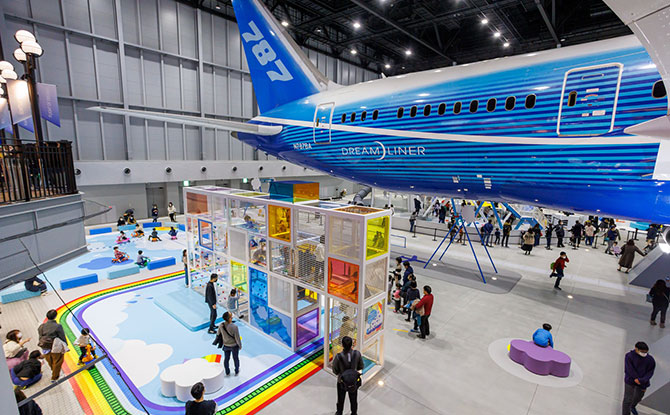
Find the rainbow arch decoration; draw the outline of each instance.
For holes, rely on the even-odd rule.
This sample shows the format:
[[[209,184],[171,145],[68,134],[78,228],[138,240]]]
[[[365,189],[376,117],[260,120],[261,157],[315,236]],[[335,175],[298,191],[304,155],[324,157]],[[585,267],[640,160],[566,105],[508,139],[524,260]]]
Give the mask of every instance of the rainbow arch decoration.
[[[86,415],[129,415],[153,413],[145,409],[116,372],[109,359],[105,359],[90,369],[83,371],[69,380],[74,393]],[[248,390],[233,402],[219,408],[215,415],[239,415],[254,414],[323,368],[323,349],[317,341],[312,348],[306,348],[299,354],[294,354],[289,364],[285,365],[270,378]],[[183,278],[183,271],[180,271],[125,284],[97,291],[71,301],[57,309],[58,313],[57,321],[63,325],[70,350],[65,356],[63,367],[64,373],[68,374],[78,370],[78,355],[74,343],[81,328],[72,315],[80,308],[91,302],[104,296],[167,280]],[[221,362],[221,354],[213,354],[202,357],[211,362]]]

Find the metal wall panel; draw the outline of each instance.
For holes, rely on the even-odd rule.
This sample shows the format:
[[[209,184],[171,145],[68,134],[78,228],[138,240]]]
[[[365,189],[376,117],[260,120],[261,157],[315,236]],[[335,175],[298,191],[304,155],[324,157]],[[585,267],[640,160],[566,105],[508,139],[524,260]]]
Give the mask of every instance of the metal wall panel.
[[[117,33],[115,23],[114,1],[106,0],[89,0],[89,5],[90,13],[92,17],[92,24],[94,33],[100,35],[112,38],[117,38]],[[53,0],[45,0],[47,1],[54,2]]]
[[[124,132],[124,124],[123,117],[121,116],[110,114],[103,114],[103,125],[105,137],[105,155],[107,160],[126,160],[126,142]]]
[[[185,160],[184,153],[184,133],[181,125],[168,123],[167,126],[169,157],[170,160]]]

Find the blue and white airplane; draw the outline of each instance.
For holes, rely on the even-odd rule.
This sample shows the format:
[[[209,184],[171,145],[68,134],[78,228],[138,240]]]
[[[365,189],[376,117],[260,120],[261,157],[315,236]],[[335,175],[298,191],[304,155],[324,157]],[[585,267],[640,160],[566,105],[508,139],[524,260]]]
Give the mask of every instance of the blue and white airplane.
[[[276,157],[336,176],[394,191],[523,203],[579,212],[670,224],[670,127],[666,89],[654,61],[634,35],[570,47],[379,79],[349,86],[340,86],[323,77],[259,0],[234,0],[233,3],[261,115],[246,123],[170,114],[100,107],[100,111],[235,131],[239,139]]]

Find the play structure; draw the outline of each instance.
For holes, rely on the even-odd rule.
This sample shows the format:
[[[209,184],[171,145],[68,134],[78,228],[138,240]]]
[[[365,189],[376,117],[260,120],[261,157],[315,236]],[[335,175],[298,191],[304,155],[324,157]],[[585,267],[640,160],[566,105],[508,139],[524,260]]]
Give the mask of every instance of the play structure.
[[[190,288],[199,293],[204,293],[204,287],[212,273],[218,273],[218,295],[224,305],[231,289],[235,287],[241,296],[236,314],[254,329],[291,350],[297,351],[323,338],[325,369],[330,372],[333,358],[341,349],[341,340],[345,335],[355,339],[355,348],[361,351],[365,361],[363,380],[369,379],[383,367],[383,352],[386,287],[389,256],[390,211],[373,208],[320,202],[318,198],[318,184],[291,182],[271,185],[271,193],[249,192],[226,188],[205,186],[184,188]]]

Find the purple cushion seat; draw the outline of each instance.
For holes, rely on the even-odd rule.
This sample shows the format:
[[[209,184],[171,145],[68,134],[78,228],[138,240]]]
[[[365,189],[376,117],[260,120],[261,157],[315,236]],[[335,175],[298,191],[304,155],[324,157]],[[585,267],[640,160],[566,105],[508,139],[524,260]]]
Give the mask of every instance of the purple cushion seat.
[[[510,345],[509,356],[512,360],[520,364],[524,365],[525,368],[533,373],[540,375],[553,375],[559,377],[567,377],[570,372],[571,358],[566,354],[554,349],[550,346],[544,347],[537,346],[534,342],[516,339],[511,341]]]

